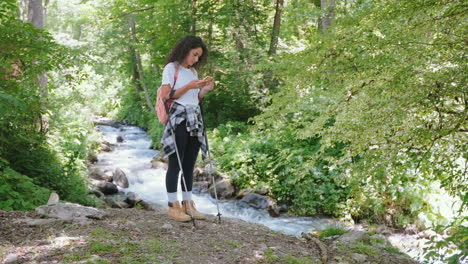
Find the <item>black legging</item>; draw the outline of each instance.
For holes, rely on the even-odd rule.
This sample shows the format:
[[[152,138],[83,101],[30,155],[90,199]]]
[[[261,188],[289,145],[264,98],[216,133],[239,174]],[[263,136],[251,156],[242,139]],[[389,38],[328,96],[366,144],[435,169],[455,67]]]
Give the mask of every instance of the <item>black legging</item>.
[[[180,157],[182,165],[183,173],[187,187],[187,190],[181,180],[181,186],[183,191],[190,191],[192,190],[193,182],[193,171],[200,147],[200,143],[197,137],[193,137],[187,132],[186,127],[186,123],[185,121],[176,126],[175,132],[176,142]],[[166,175],[166,188],[167,192],[177,192],[177,185],[179,172],[180,170],[178,162],[176,153],[174,153],[169,156],[168,163],[168,169]]]

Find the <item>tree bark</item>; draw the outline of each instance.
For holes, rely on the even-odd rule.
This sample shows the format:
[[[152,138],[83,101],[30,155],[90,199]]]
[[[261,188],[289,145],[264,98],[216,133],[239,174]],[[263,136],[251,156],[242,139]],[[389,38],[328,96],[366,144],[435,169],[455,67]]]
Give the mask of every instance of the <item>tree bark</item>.
[[[284,4],[284,0],[277,0],[276,3],[276,8],[274,20],[273,29],[271,39],[270,46],[268,54],[271,56],[276,54],[280,29],[281,19],[282,9]]]
[[[191,34],[195,35],[196,33],[196,18],[197,6],[197,2],[196,0],[192,0],[191,5],[191,21],[190,30]]]
[[[140,77],[137,64],[137,59],[136,61],[137,54],[135,53],[135,49],[133,46],[129,45],[128,48],[129,53],[130,53],[132,64],[132,82],[135,89],[136,94],[140,94],[143,90],[140,83]]]
[[[153,105],[149,96],[148,91],[145,80],[144,75],[141,59],[141,57],[137,49],[135,47],[134,50],[134,54],[137,68],[137,72],[139,79],[139,83],[143,89],[145,99],[148,106],[151,112],[152,112],[157,116],[154,105]],[[135,20],[133,16],[129,16],[130,22],[130,28],[132,41],[136,44],[138,43],[138,40],[136,36],[136,29]],[[134,72],[132,76],[136,76]]]
[[[321,31],[325,31],[330,27],[335,16],[335,0],[320,0],[321,2],[321,8],[324,13],[324,16],[320,19],[321,21]]]
[[[28,22],[32,23],[36,28],[41,29],[44,27],[44,9],[42,4],[42,0],[29,0],[28,7]],[[36,76],[38,77],[39,91],[40,94],[41,108],[46,111],[46,104],[48,95],[48,91],[47,86],[48,80],[45,72]],[[46,115],[40,116],[40,132],[47,133],[49,126],[49,119]]]
[[[20,0],[19,3],[18,16],[20,20],[24,21],[28,21],[28,5],[29,1],[27,0]]]
[[[28,22],[30,22],[37,28],[42,29],[44,26],[44,10],[42,4],[42,0],[29,0],[28,9]]]

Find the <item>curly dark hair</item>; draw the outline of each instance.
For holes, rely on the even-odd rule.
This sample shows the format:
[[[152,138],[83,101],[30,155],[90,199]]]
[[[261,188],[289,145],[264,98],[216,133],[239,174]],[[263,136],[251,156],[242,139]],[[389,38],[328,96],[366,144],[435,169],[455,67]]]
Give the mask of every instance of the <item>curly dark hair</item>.
[[[180,65],[192,49],[198,48],[202,48],[203,52],[198,61],[198,62],[191,66],[198,70],[202,66],[207,63],[208,51],[206,46],[200,37],[193,35],[188,35],[179,40],[176,44],[171,51],[166,61],[166,64],[172,62],[177,61]]]

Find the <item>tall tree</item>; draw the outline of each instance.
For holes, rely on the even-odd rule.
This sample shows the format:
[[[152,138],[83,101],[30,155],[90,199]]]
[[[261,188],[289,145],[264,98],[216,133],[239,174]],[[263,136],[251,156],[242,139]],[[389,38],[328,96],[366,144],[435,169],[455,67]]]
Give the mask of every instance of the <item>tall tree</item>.
[[[144,76],[143,68],[140,54],[136,48],[133,49],[133,54],[135,57],[137,73],[136,73],[138,76],[133,78],[138,78],[139,82],[141,88],[143,88],[145,100],[150,110],[155,108],[154,107],[150,99]],[[134,44],[138,44],[138,40],[136,36],[136,29],[135,20],[132,14],[129,17],[130,23],[131,37]],[[156,115],[155,111],[151,111],[154,112]],[[133,76],[135,76],[135,73],[134,74]],[[136,84],[135,87],[137,87]]]
[[[276,8],[274,20],[273,29],[271,37],[271,39],[269,51],[269,55],[275,55],[276,53],[280,29],[281,19],[282,9],[284,4],[284,0],[277,0],[276,3]]]
[[[43,29],[44,25],[44,9],[42,4],[42,0],[29,0],[28,9],[28,22],[30,22],[37,28]]]
[[[326,31],[331,24],[335,16],[335,0],[320,0],[320,2],[321,8],[324,14],[322,18],[320,19],[321,25],[319,25],[319,27],[321,26],[322,31]]]
[[[196,31],[196,22],[197,4],[197,0],[192,0],[191,5],[191,17],[190,32],[195,35]]]
[[[39,29],[43,29],[44,25],[44,10],[42,0],[29,0],[28,9],[28,22],[32,23],[35,27]],[[48,82],[46,74],[44,73],[38,75],[38,81],[40,89],[40,97],[42,105],[43,110],[45,109],[45,105],[48,95],[47,82]],[[41,115],[40,130],[45,133],[48,129],[48,117],[44,115],[42,117]]]

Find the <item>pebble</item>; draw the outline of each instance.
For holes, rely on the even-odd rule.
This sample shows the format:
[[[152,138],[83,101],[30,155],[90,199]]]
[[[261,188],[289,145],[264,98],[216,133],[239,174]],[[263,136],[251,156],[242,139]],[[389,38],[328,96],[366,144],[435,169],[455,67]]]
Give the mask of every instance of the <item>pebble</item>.
[[[364,263],[366,261],[367,257],[366,255],[355,253],[354,254],[353,252],[352,257],[357,263]]]
[[[10,253],[12,254],[8,254],[4,260],[4,263],[7,264],[16,262],[18,259],[18,255],[14,253]]]
[[[163,225],[162,228],[167,229],[172,229],[173,227],[171,224],[167,223]]]

